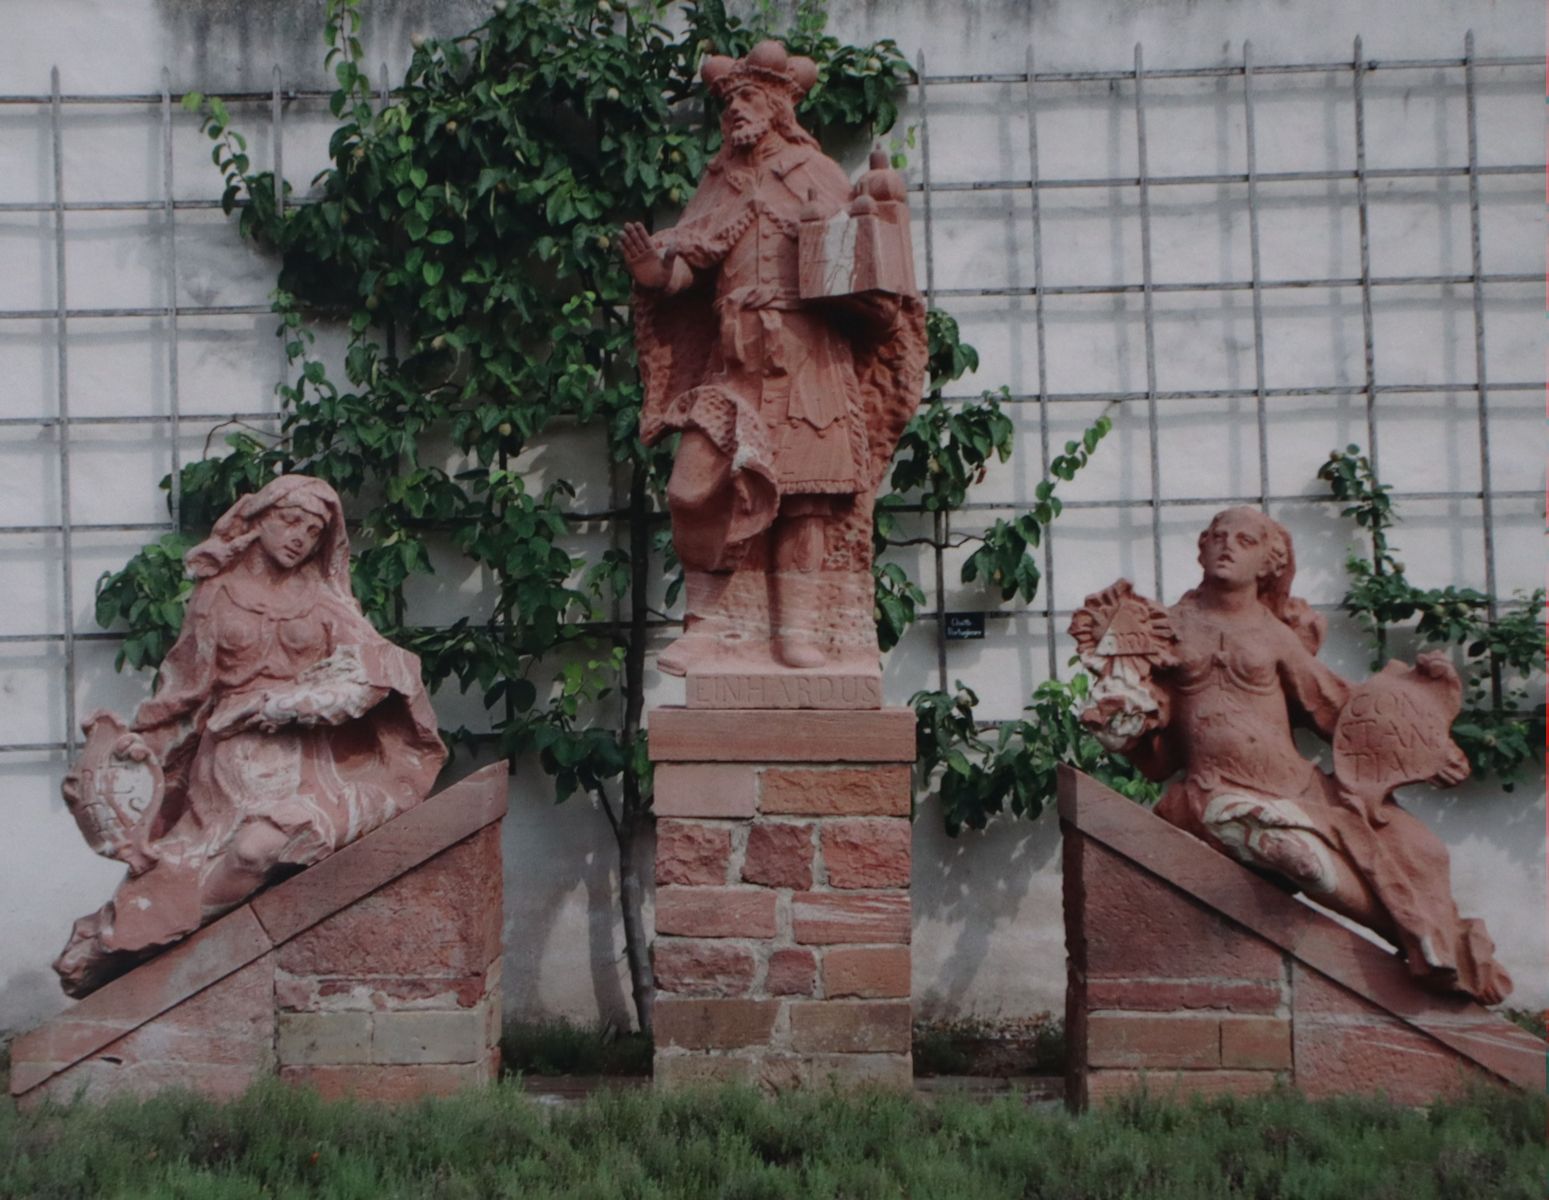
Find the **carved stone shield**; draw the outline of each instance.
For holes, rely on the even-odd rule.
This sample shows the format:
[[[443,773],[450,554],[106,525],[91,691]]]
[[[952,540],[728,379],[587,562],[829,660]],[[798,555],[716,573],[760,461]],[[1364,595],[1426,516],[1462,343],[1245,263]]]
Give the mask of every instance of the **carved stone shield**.
[[[113,714],[99,711],[82,724],[88,738],[75,767],[65,778],[63,792],[67,804],[91,850],[103,856],[128,863],[133,832],[163,793],[164,779],[160,764]]]
[[[1119,580],[1108,588],[1087,597],[1072,618],[1069,629],[1084,664],[1100,678],[1114,673],[1138,682],[1149,678],[1152,669],[1169,667],[1176,664],[1175,646],[1177,639],[1165,609],[1135,592],[1128,580]]]
[[[1450,736],[1450,727],[1460,708],[1461,684],[1453,666],[1440,654],[1421,655],[1414,668],[1396,661],[1388,663],[1382,671],[1354,689],[1341,712],[1333,735],[1334,773],[1343,799],[1381,824],[1380,807],[1396,787],[1432,779],[1451,768],[1456,775],[1467,775],[1467,762]]]

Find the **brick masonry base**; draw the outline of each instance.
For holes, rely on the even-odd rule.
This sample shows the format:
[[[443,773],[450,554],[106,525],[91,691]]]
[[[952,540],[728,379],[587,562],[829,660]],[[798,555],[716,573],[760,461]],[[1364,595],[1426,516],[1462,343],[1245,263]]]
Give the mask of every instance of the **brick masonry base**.
[[[910,977],[910,809],[915,717],[906,708],[857,712],[658,709],[651,717],[657,821],[655,976],[655,1083],[665,1089],[739,1081],[778,1091],[818,1085],[912,1088]]]
[[[11,1090],[21,1104],[151,1093],[173,1085],[226,1099],[267,1074],[314,1088],[327,1098],[351,1095],[373,1100],[406,1100],[493,1081],[498,1071],[502,905],[500,821],[506,806],[506,768],[499,763],[436,795],[313,867],[268,890],[167,952],[113,981],[12,1044]]]
[[[1482,1083],[1541,1090],[1545,1080],[1545,1044],[1465,997],[1434,995],[1414,983],[1399,958],[1302,903],[1190,835],[1078,772],[1063,769],[1060,782],[1068,975],[1067,994],[1068,1102],[1078,1108],[1144,1085],[1152,1094],[1250,1094],[1284,1082],[1313,1097],[1381,1092],[1400,1104],[1423,1105]]]

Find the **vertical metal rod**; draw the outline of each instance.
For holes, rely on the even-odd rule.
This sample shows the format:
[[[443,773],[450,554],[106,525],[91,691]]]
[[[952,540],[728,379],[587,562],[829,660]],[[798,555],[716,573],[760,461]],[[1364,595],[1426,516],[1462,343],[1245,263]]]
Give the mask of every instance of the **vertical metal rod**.
[[[387,64],[383,61],[379,65],[379,113],[387,108],[391,101],[391,91]],[[390,320],[385,325],[385,348],[389,361],[396,358],[396,324]]]
[[[1353,96],[1355,129],[1356,178],[1359,232],[1360,272],[1366,405],[1367,449],[1374,473],[1379,475],[1376,418],[1376,385],[1370,254],[1369,215],[1366,170],[1366,153],[1364,99],[1364,82],[1365,66],[1361,39],[1358,35],[1354,41]]]
[[[283,216],[285,206],[283,144],[283,116],[281,67],[277,64],[272,69],[271,120],[273,163],[273,191],[276,210],[279,215]]]
[[[925,56],[922,49],[917,56],[921,118],[921,160],[925,250],[926,300],[928,310],[934,306],[933,212],[929,142],[929,124]],[[946,653],[946,614],[944,548],[951,532],[946,513],[938,511],[933,520],[936,619],[938,690],[946,691],[948,684]]]
[[[1377,436],[1375,358],[1371,281],[1368,196],[1367,192],[1364,99],[1365,64],[1361,36],[1354,39],[1353,92],[1361,290],[1366,409],[1367,451],[1374,476],[1380,479],[1378,440]],[[1378,663],[1386,661],[1386,629],[1379,625],[1376,631]],[[1373,533],[1375,559],[1375,544],[1378,534]]]
[[[171,470],[170,476],[169,509],[174,530],[181,531],[181,470],[180,423],[178,283],[174,198],[173,131],[170,70],[164,66],[162,74],[161,119],[162,128],[163,174],[164,264],[167,295],[166,329],[167,347],[167,380],[169,405]]]
[[[918,53],[916,66],[918,77],[921,117],[920,126],[922,193],[924,210],[926,298],[928,305],[933,299],[935,290],[933,244],[933,211],[929,146],[930,142],[926,62],[923,50]]]
[[[1251,41],[1243,44],[1245,137],[1252,300],[1252,308],[1260,504],[1261,509],[1268,510],[1269,482],[1265,358],[1264,351],[1260,232],[1258,206],[1255,117],[1253,103],[1253,70]]]
[[[1051,456],[1050,450],[1051,434],[1049,417],[1042,238],[1042,225],[1034,51],[1030,45],[1026,54],[1026,93],[1031,190],[1031,220],[1034,286],[1035,335],[1039,418],[1041,480],[1049,479]],[[1048,668],[1051,680],[1060,677],[1056,641],[1054,571],[1052,552],[1052,525],[1042,528],[1043,582]]]
[[[283,220],[285,205],[283,143],[283,108],[281,92],[282,79],[280,65],[274,64],[272,71],[272,82],[270,106],[273,176],[272,181],[274,202],[277,215]],[[287,345],[290,341],[289,331],[282,327],[280,331],[280,381],[282,386],[287,382],[290,370],[290,358],[287,352]]]
[[[77,746],[75,610],[72,572],[74,563],[73,550],[68,369],[68,319],[66,275],[66,229],[64,206],[64,165],[62,151],[62,106],[59,68],[52,66],[50,112],[54,194],[53,200],[56,288],[56,353],[60,522],[62,561],[63,645],[65,657],[65,730],[63,740],[68,754]]]
[[[1164,593],[1162,561],[1159,444],[1153,291],[1153,278],[1147,146],[1143,93],[1143,57],[1141,44],[1137,43],[1134,50],[1135,111],[1143,283],[1143,312],[1153,547],[1154,595],[1161,597]]]
[[[1498,617],[1498,607],[1488,411],[1488,387],[1485,337],[1481,221],[1478,165],[1478,143],[1473,30],[1465,34],[1464,62],[1467,133],[1473,324],[1475,358],[1485,571],[1489,618],[1493,621]],[[1493,657],[1491,663],[1492,703],[1498,708],[1502,702],[1501,664]]]

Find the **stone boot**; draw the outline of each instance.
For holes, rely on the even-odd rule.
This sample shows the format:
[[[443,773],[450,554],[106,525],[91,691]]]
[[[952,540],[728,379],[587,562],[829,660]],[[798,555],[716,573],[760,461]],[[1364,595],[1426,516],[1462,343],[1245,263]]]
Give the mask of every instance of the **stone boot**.
[[[777,604],[775,649],[778,660],[786,666],[796,668],[814,668],[824,666],[828,657],[822,634],[822,620],[820,575],[816,572],[787,570],[776,573],[775,596]]]

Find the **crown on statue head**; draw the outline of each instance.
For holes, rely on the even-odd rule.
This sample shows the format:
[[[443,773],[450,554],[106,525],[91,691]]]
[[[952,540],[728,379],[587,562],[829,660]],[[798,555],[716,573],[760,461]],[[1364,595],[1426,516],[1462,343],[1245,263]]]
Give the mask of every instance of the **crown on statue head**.
[[[723,55],[713,55],[706,58],[701,66],[701,75],[713,96],[723,100],[743,87],[753,85],[771,86],[785,90],[794,101],[800,100],[817,81],[818,71],[815,61],[803,56],[790,56],[784,46],[777,41],[766,40],[755,46],[745,58],[736,59]]]

